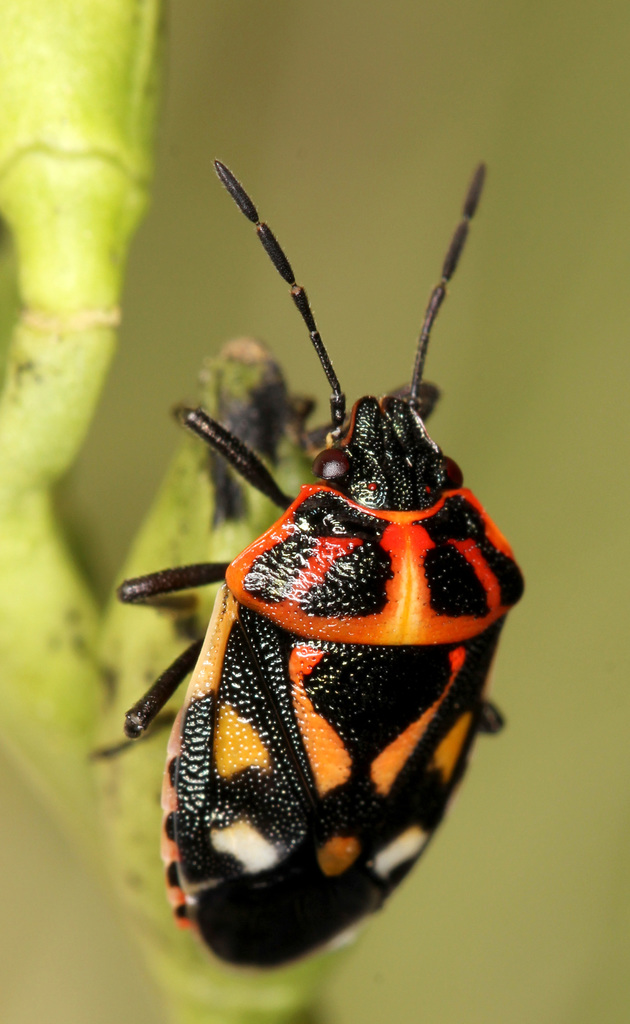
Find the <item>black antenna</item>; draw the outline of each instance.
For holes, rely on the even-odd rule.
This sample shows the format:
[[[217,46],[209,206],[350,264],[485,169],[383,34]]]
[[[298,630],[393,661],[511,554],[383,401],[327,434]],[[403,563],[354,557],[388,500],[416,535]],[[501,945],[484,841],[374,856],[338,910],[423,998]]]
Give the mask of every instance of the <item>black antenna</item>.
[[[216,159],[214,165],[218,177],[245,216],[255,225],[258,236],[265,250],[279,274],[291,286],[291,295],[307,327],[312,342],[332,390],[330,401],[332,424],[335,429],[340,429],[345,418],[345,396],[342,391],[337,377],[316,325],[310,305],[304,288],[296,283],[292,268],[285,254],[271,230],[266,223],[260,221],[257,209],[243,187],[228,168]]]
[[[476,169],[467,193],[462,212],[462,218],[453,235],[442,269],[441,281],[431,293],[419,339],[409,396],[409,404],[416,406],[419,400],[419,391],[423,373],[430,333],[441,305],[446,295],[446,286],[454,273],[465,244],[468,234],[470,222],[476,211],[480,199],[486,172],[486,165],[482,162]]]

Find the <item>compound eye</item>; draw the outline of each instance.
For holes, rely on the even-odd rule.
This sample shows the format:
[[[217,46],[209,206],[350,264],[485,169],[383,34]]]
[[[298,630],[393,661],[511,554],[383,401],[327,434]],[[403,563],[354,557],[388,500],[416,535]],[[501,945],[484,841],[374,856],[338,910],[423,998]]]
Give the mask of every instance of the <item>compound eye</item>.
[[[346,475],[350,468],[350,463],[346,454],[342,450],[331,448],[320,452],[313,462],[312,469],[314,475],[324,480],[335,480],[340,479]]]
[[[447,478],[450,485],[455,488],[459,488],[462,487],[464,480],[463,473],[458,464],[454,460],[449,457],[445,457],[444,462]]]

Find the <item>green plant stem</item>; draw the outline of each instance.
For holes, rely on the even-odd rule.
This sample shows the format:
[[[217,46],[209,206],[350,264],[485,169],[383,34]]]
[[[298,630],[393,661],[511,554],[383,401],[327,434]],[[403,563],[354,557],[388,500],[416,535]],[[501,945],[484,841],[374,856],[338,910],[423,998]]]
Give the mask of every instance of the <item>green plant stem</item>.
[[[93,807],[85,758],[91,746],[98,708],[99,681],[94,654],[98,611],[70,556],[54,514],[50,486],[72,460],[87,427],[113,348],[113,333],[104,329],[52,336],[20,325],[15,333],[0,414],[0,576],[0,648],[3,670],[1,690],[3,732],[7,743],[58,807],[81,818]]]
[[[0,14],[0,213],[12,231],[17,259],[20,312],[9,347],[0,404],[0,587],[0,727],[5,743],[46,796],[85,837],[93,835],[94,805],[85,757],[92,744],[100,687],[94,651],[98,621],[96,606],[72,559],[53,509],[52,487],[71,465],[89,426],[114,350],[120,293],[128,244],[148,201],[159,50],[159,0],[138,5],[126,0],[4,0]]]

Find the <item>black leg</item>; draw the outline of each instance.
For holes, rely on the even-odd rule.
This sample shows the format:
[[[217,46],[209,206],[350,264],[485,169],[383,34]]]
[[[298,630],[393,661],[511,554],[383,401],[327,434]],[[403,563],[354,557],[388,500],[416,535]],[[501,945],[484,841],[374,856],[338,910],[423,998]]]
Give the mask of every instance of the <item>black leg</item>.
[[[116,757],[121,754],[131,749],[136,747],[138,742],[142,742],[150,739],[160,734],[167,728],[172,728],[175,717],[175,713],[165,712],[154,720],[153,728],[149,731],[144,733],[136,740],[127,739],[111,746],[99,748],[92,751],[89,755],[89,760],[105,760]]]
[[[181,422],[225,458],[228,463],[249,483],[284,510],[292,503],[293,499],[283,493],[265,466],[253,450],[246,445],[234,434],[221,425],[201,409],[194,410],[182,407],[176,411]]]
[[[488,701],[484,701],[482,705],[482,709],[478,727],[479,733],[491,734],[495,734],[503,729],[505,722],[502,715],[495,705]]]
[[[141,604],[150,603],[152,598],[177,591],[199,587],[220,581],[224,578],[229,563],[198,563],[164,570],[123,581],[117,591],[118,599],[125,603]]]
[[[185,678],[193,669],[203,646],[203,639],[194,642],[168,667],[138,702],[126,713],[124,729],[126,736],[130,739],[137,739],[150,725]]]

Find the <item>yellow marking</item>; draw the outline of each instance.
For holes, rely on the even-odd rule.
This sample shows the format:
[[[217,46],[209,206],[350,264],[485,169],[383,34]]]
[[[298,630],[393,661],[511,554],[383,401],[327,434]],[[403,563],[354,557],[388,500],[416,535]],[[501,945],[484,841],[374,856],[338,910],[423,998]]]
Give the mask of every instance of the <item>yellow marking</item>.
[[[437,747],[434,753],[429,768],[439,771],[445,784],[449,782],[455,769],[472,722],[472,712],[467,712],[462,715]]]
[[[399,594],[401,594],[398,609],[398,632],[401,638],[401,643],[413,643],[412,638],[419,601],[418,586],[418,580],[420,569],[413,556],[412,545],[412,530],[408,530],[405,539],[405,550],[402,559]]]
[[[435,713],[435,706],[432,706],[417,720],[411,724],[381,751],[371,764],[370,771],[371,778],[378,793],[383,796],[388,795],[399,773],[411,755],[426,729],[429,722]]]
[[[361,851],[361,845],[358,839],[352,836],[347,837],[335,836],[328,840],[317,852],[317,858],[321,871],[327,876],[336,876],[342,874],[354,863]]]
[[[225,651],[232,626],[238,618],[238,603],[226,586],[222,585],[218,592],[202,649],[191,679],[186,696],[186,703],[218,692],[222,671]]]
[[[328,721],[317,713],[304,688],[302,674],[290,665],[290,674],[293,682],[292,693],[293,703],[301,734],[313,774],[318,795],[322,797],[329,791],[346,782],[351,774],[352,760],[340,736]]]
[[[214,755],[217,771],[223,778],[229,778],[237,772],[249,767],[256,767],[268,771],[271,767],[270,754],[254,727],[247,721],[239,717],[235,709],[227,704],[220,707],[214,742]]]

